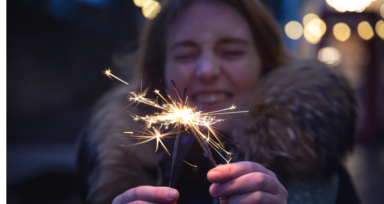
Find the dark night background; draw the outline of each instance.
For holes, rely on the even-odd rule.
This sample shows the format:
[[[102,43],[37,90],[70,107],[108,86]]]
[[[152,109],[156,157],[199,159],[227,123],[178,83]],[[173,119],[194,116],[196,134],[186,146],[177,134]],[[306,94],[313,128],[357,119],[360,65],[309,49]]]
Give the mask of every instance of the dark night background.
[[[110,80],[100,73],[110,66],[115,73],[127,73],[131,55],[137,48],[140,29],[145,21],[140,8],[135,6],[132,0],[13,0],[7,2],[7,151],[7,203],[82,203],[77,192],[74,174],[75,170],[76,143],[83,128],[86,124],[93,106],[101,95],[119,82]],[[383,95],[384,63],[380,56],[384,56],[383,41],[377,37],[366,45],[372,52],[371,62],[367,66],[365,85],[357,89],[361,102],[368,112],[361,124],[356,138],[358,142],[354,152],[348,160],[347,169],[349,169],[359,193],[364,203],[381,203],[384,199],[382,192],[384,188]],[[290,20],[300,20],[304,1],[265,0],[263,1],[274,15],[282,27]],[[289,50],[298,55],[301,44],[283,37]],[[320,11],[325,19],[343,18],[326,11]],[[371,18],[377,18],[376,15],[364,14]],[[129,76],[122,76],[124,80]]]

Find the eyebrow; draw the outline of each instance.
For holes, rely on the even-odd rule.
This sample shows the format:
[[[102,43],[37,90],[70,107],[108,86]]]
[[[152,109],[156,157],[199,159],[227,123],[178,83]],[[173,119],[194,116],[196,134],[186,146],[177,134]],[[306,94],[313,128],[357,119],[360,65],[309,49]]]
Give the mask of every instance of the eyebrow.
[[[236,43],[245,44],[249,44],[249,42],[247,40],[239,38],[227,37],[226,38],[220,39],[218,43],[219,44]],[[177,47],[183,46],[192,47],[198,47],[198,45],[194,42],[190,40],[186,40],[178,42],[171,46],[171,49],[173,49]]]
[[[197,44],[194,42],[190,40],[183,40],[185,41],[178,42],[173,45],[172,46],[171,48],[173,49],[180,46],[185,46],[194,47],[196,46],[197,48]]]
[[[238,38],[229,37],[221,39],[218,43],[221,43],[219,44],[224,43],[222,44],[233,43],[248,44],[249,44],[249,41],[248,41],[244,39]]]

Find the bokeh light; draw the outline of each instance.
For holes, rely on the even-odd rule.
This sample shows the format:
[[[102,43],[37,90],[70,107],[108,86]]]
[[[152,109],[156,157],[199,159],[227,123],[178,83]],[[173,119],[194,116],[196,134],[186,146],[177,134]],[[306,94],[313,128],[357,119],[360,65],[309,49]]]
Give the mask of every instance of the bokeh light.
[[[358,24],[357,31],[359,35],[362,39],[367,40],[371,39],[374,35],[373,29],[372,28],[368,22],[367,21],[363,21]]]
[[[340,51],[336,48],[334,47],[323,47],[325,48],[321,48],[318,53],[318,60],[330,66],[335,66],[339,64],[342,60],[342,55]]]
[[[317,19],[315,19],[311,20],[309,24],[311,24],[315,25],[319,28],[321,32],[321,36],[323,36],[325,34],[327,26],[326,28],[326,26],[325,22],[319,18]]]
[[[344,23],[340,22],[340,23],[335,24],[333,28],[333,33],[336,39],[342,42],[343,42],[349,39],[350,35],[351,35],[351,31],[348,25]]]
[[[317,18],[313,19],[308,23],[305,25],[304,30],[304,36],[305,38],[309,43],[314,44],[318,43],[321,39],[321,37],[325,34],[326,30],[326,24],[320,18]]]
[[[365,10],[365,8],[369,6],[374,0],[326,0],[327,4],[331,7],[335,9],[339,12],[344,12],[348,11],[353,12],[361,12]]]
[[[376,34],[382,39],[384,40],[384,20],[380,20],[376,23],[375,28]]]
[[[149,0],[133,0],[134,4],[138,7],[143,7],[144,5],[147,1],[151,1]]]
[[[380,8],[380,13],[383,19],[384,17],[384,4],[382,4]]]
[[[310,13],[306,14],[303,18],[303,25],[306,26],[311,20],[315,19],[319,19],[318,15],[317,15],[313,13]]]
[[[286,24],[284,29],[287,36],[291,39],[295,40],[299,39],[302,36],[303,32],[303,28],[301,24],[299,22],[295,21],[291,21]]]
[[[160,6],[159,2],[151,0],[149,0],[143,5],[142,9],[143,15],[147,18],[151,19],[155,17],[160,11],[161,10],[161,6]]]

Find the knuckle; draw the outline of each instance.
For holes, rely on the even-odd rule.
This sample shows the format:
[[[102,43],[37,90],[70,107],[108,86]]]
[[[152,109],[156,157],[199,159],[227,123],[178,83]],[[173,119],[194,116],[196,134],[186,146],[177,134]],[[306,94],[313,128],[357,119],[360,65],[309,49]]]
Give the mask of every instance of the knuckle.
[[[228,174],[229,175],[233,174],[234,170],[234,166],[232,165],[227,165],[229,166],[225,169],[228,171],[226,171]]]
[[[270,170],[268,170],[268,173],[277,178],[276,174],[272,171]]]
[[[249,163],[249,168],[248,166],[249,171],[254,172],[260,171],[260,168],[263,166],[258,163],[250,162]]]
[[[254,172],[254,176],[255,182],[261,185],[265,184],[267,179],[265,174],[261,173],[257,173],[259,172],[255,173]]]
[[[138,199],[140,197],[140,193],[141,193],[140,187],[136,187],[138,188],[134,188],[133,191],[133,197],[132,195],[133,199],[137,200],[135,199]]]
[[[120,195],[116,197],[115,197],[113,201],[112,200],[112,204],[120,204],[119,200],[120,202]]]
[[[263,194],[259,191],[258,191],[254,193],[253,196],[253,200],[255,204],[257,204],[262,203],[263,199],[262,201]]]
[[[227,185],[226,191],[232,192],[230,191],[232,191],[236,188],[235,184],[235,180],[232,180],[228,182],[228,187]]]
[[[161,197],[163,193],[162,189],[156,188],[153,190],[153,195],[155,195],[157,197]]]

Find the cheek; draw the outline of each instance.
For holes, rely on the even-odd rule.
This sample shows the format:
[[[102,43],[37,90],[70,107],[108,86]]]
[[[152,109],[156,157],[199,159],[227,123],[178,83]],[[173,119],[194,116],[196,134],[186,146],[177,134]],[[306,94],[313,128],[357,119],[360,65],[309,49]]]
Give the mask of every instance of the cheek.
[[[166,86],[169,90],[173,89],[172,86],[173,88],[171,81],[172,80],[175,82],[179,89],[183,88],[188,86],[190,82],[193,77],[193,67],[189,66],[178,66],[172,63],[166,63],[164,75],[165,82]]]
[[[235,87],[237,93],[242,93],[252,91],[255,87],[258,81],[261,71],[261,66],[260,61],[247,59],[248,60],[243,60],[232,64],[232,65],[227,66],[232,68],[227,71],[227,72],[230,79]]]

